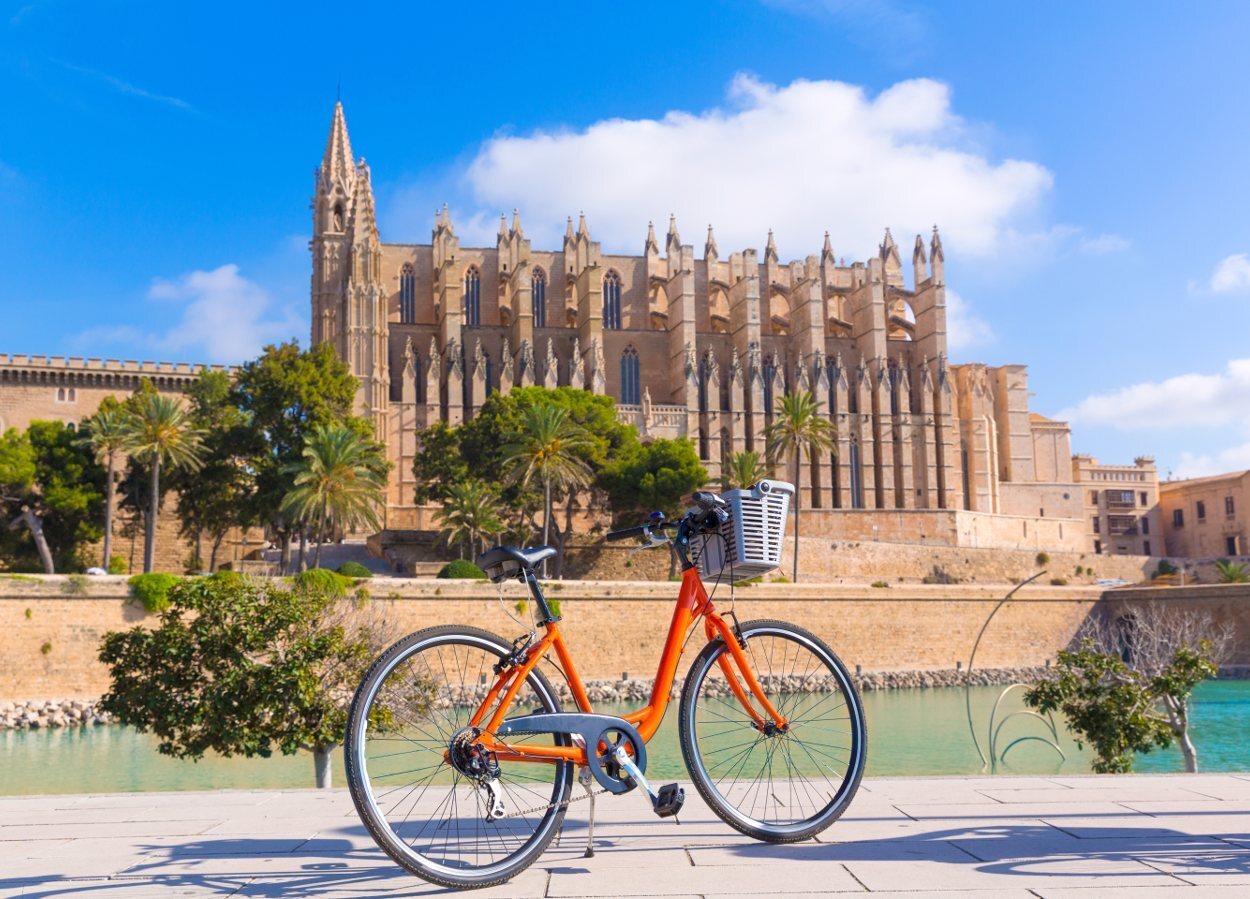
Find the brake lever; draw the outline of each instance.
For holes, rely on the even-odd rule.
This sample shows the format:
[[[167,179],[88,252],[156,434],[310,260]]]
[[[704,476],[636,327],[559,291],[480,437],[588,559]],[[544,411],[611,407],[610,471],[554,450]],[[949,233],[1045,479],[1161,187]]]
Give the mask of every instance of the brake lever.
[[[665,535],[655,535],[648,526],[645,530],[647,543],[633,547],[628,551],[633,552],[657,548],[671,543],[671,538]]]

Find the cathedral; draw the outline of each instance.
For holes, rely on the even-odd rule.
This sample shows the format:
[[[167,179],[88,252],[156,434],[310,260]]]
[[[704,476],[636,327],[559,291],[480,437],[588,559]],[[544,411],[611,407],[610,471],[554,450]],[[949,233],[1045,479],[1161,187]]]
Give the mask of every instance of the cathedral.
[[[887,228],[876,256],[848,263],[836,257],[827,234],[819,253],[783,263],[770,231],[764,249],[721,250],[711,226],[698,255],[671,217],[661,240],[649,225],[638,256],[604,254],[584,218],[569,220],[559,248],[532,248],[517,212],[502,218],[494,246],[462,247],[447,207],[436,213],[429,243],[385,243],[378,232],[369,166],[354,157],[342,105],[336,105],[312,200],[312,340],[333,343],[359,380],[358,409],[373,420],[396,466],[388,502],[388,528],[417,528],[424,518],[413,502],[411,463],[418,429],[440,420],[454,425],[474,415],[490,393],[524,385],[570,386],[614,397],[621,420],[637,425],[641,438],[689,437],[713,477],[730,453],[763,449],[763,433],[784,393],[810,389],[836,428],[836,451],[803,463],[804,509],[915,512],[910,522],[889,518],[900,539],[925,524],[925,512],[974,512],[1027,519],[1081,519],[1082,509],[1072,477],[1069,427],[1030,412],[1024,366],[952,365],[948,359],[943,245],[938,231],[914,241],[909,288],[900,249]]]

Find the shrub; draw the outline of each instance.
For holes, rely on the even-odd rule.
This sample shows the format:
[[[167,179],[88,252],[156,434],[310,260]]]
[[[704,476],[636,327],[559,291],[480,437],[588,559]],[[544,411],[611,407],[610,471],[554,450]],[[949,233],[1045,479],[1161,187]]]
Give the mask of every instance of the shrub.
[[[68,575],[61,586],[62,592],[69,595],[85,595],[88,591],[89,581],[86,575],[76,573]]]
[[[562,617],[561,608],[561,602],[557,599],[549,599],[547,602],[551,614],[556,618]]]
[[[45,656],[50,654],[52,650],[52,646],[51,642],[46,641],[41,645],[40,650],[41,654],[45,655]]]
[[[183,571],[185,575],[192,576],[202,573],[204,569],[203,561],[198,554],[194,553],[183,561]]]
[[[874,588],[890,588],[891,585],[886,581],[882,580],[877,580],[870,585]]]
[[[313,568],[300,573],[294,579],[295,584],[303,591],[331,597],[341,597],[345,595],[348,588],[352,583],[350,579],[330,569],[318,568]]]
[[[1216,561],[1217,577],[1220,583],[1245,583],[1250,582],[1250,567],[1244,564],[1225,559]]]
[[[215,583],[227,586],[237,586],[242,583],[245,579],[243,575],[228,568],[222,568],[206,577]]]
[[[1065,586],[1068,584],[1068,580],[1063,577],[1052,577],[1049,582],[1053,586]]]
[[[1050,556],[1045,551],[1037,553],[1035,559],[1037,566],[1043,566],[1049,564],[1051,560]]]
[[[1161,559],[1158,564],[1154,576],[1155,578],[1172,575],[1178,573],[1178,568],[1166,559]]]
[[[140,601],[147,612],[160,612],[169,607],[168,591],[182,579],[172,574],[157,572],[152,572],[133,576],[128,580],[132,596]]]
[[[346,577],[357,579],[366,579],[373,577],[373,572],[365,566],[357,562],[351,561],[347,561],[337,569],[337,573]]]
[[[480,580],[487,579],[486,573],[471,561],[462,559],[452,561],[446,565],[438,572],[437,577],[441,579],[469,579]]]
[[[108,559],[107,572],[111,575],[125,575],[128,571],[128,567],[126,559],[122,554],[114,554]]]

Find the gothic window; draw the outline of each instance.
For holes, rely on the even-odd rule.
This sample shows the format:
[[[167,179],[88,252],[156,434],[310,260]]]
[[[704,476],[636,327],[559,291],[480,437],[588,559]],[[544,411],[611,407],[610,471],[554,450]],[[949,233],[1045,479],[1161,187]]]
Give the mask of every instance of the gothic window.
[[[342,203],[336,203],[333,210],[333,220],[332,224],[334,232],[342,232],[344,229],[344,213]]]
[[[610,269],[603,280],[603,313],[604,327],[613,330],[618,330],[622,327],[621,308],[621,280],[619,274]]]
[[[864,508],[860,451],[860,447],[857,437],[853,435],[849,448],[849,468],[851,503],[853,509]]]
[[[416,319],[415,298],[416,285],[415,280],[415,268],[410,264],[406,263],[402,268],[400,278],[400,319],[403,324],[414,324]]]
[[[628,405],[637,405],[641,403],[640,370],[639,356],[636,349],[631,345],[626,347],[621,356],[621,403]]]
[[[777,377],[777,368],[772,356],[763,362],[764,397],[765,413],[770,416],[774,413],[774,407],[773,386]]]
[[[487,396],[492,392],[497,392],[497,388],[493,386],[493,368],[491,354],[487,351],[483,351],[485,373],[486,389]]]
[[[532,274],[532,304],[533,326],[541,328],[546,326],[546,295],[547,278],[542,268],[535,267]]]
[[[464,300],[465,322],[468,326],[475,327],[481,324],[480,281],[480,275],[476,266],[470,266],[465,274],[464,285]]]

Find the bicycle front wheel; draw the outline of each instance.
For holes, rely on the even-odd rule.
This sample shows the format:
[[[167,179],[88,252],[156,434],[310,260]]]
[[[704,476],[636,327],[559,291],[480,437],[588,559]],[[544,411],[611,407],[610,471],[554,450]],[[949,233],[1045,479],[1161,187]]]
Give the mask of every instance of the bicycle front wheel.
[[[494,666],[513,649],[507,640],[475,628],[442,625],[409,635],[381,655],[360,685],[351,706],[345,749],[345,770],[357,812],[380,847],[399,865],[430,882],[454,888],[482,887],[505,882],[533,863],[560,829],[573,779],[572,763],[501,761],[476,748],[478,737],[468,723],[495,679]],[[516,695],[512,706],[522,711],[559,712],[561,706],[549,681],[535,669]],[[571,745],[568,735],[525,735],[524,743]]]
[[[745,656],[769,700],[789,724],[784,731],[758,727],[731,689],[720,664],[722,660],[741,679],[722,639],[710,641],[696,658],[685,680],[679,716],[679,735],[684,759],[693,783],[714,812],[729,825],[755,839],[775,843],[795,842],[811,838],[837,820],[850,804],[861,780],[866,760],[866,726],[861,700],[843,664],[825,643],[805,629],[782,621],[760,620],[741,625]]]

